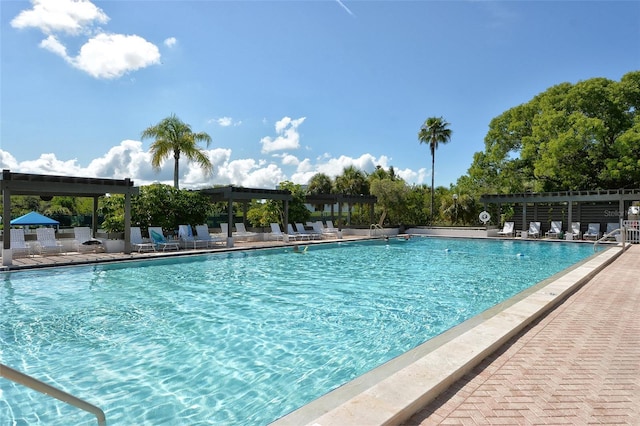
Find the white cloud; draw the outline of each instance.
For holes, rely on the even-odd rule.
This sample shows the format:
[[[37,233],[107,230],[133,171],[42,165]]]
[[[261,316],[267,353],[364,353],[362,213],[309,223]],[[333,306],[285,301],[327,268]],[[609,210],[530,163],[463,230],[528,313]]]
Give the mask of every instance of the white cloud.
[[[293,166],[297,166],[300,162],[300,161],[296,156],[288,154],[285,154],[282,158],[282,164],[284,165]]]
[[[170,37],[166,39],[165,39],[163,43],[168,47],[171,48],[177,44],[177,39],[174,37]]]
[[[13,28],[37,28],[49,36],[38,45],[61,57],[72,66],[98,79],[111,79],[118,78],[128,73],[160,62],[160,54],[157,46],[137,35],[110,34],[103,31],[99,32],[82,45],[77,56],[69,55],[66,47],[60,40],[58,34],[67,34],[74,35],[91,33],[93,23],[106,23],[109,19],[105,13],[87,0],[32,0],[33,8],[22,12],[11,21]],[[169,46],[175,44],[175,38],[170,38],[164,41]]]
[[[278,135],[275,139],[267,136],[261,139],[262,148],[262,152],[266,153],[274,151],[297,149],[300,147],[300,136],[297,129],[299,125],[303,123],[306,117],[304,117],[294,120],[289,117],[285,117],[275,124],[275,130]]]
[[[81,0],[31,0],[32,9],[21,11],[11,22],[12,27],[21,29],[28,28],[36,28],[46,34],[59,33],[64,33],[72,35],[76,35],[85,32],[95,23],[104,24],[108,22],[109,18],[102,10],[89,1]]]
[[[41,43],[41,47],[49,50],[57,54],[70,64],[96,78],[103,79],[111,79],[120,77],[128,73],[160,62],[160,54],[157,46],[136,35],[107,34],[103,33],[91,39],[81,47],[79,54],[75,57],[71,57],[66,53],[66,49],[52,36]]]
[[[237,126],[241,125],[243,121],[235,121],[230,117],[223,117],[215,119],[208,121],[210,122],[214,122],[220,126],[222,127]]]
[[[247,187],[273,189],[282,181],[289,180],[297,184],[307,184],[310,178],[317,173],[324,173],[333,178],[342,173],[345,167],[352,165],[368,173],[372,172],[377,164],[388,169],[388,159],[385,155],[377,158],[370,154],[364,154],[356,158],[344,156],[333,158],[328,155],[322,155],[314,161],[308,158],[301,161],[292,155],[286,154],[280,155],[282,167],[268,160],[248,158],[233,159],[232,149],[217,148],[205,151],[213,165],[213,173],[208,175],[196,164],[189,163],[185,158],[180,160],[180,187],[186,189],[195,189],[217,185],[235,185]],[[151,154],[143,149],[142,141],[124,140],[119,144],[110,148],[104,155],[94,159],[85,167],[78,163],[77,159],[58,159],[54,153],[41,154],[37,159],[19,162],[8,152],[0,149],[0,166],[15,172],[70,176],[113,178],[118,179],[131,178],[138,187],[156,182],[173,185],[173,157],[166,158],[159,171],[155,171],[151,166]],[[427,174],[426,168],[415,171],[408,169],[396,169],[396,173],[410,184],[423,182]]]

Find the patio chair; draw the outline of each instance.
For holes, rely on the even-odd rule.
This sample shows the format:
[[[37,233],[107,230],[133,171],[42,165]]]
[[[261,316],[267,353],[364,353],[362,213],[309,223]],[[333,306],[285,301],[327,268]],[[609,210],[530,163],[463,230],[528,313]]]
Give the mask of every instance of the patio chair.
[[[600,223],[589,223],[587,233],[586,231],[583,235],[583,239],[590,240],[590,239],[597,240],[600,238]]]
[[[86,252],[90,251],[96,253],[99,251],[104,251],[104,247],[101,241],[97,239],[92,237],[91,228],[87,227],[74,227],[74,235],[73,246],[75,250],[79,253]]]
[[[163,252],[167,250],[179,250],[181,245],[176,241],[168,241],[165,237],[163,231],[161,227],[154,226],[150,226],[148,229],[150,238],[155,245],[157,249],[162,249]]]
[[[300,234],[304,234],[308,235],[309,239],[321,239],[322,235],[315,232],[312,232],[308,231],[302,223],[295,223],[295,227],[297,232]]]
[[[39,255],[56,254],[61,254],[63,251],[63,246],[61,242],[56,239],[55,234],[55,230],[52,228],[37,228],[36,231],[37,240],[35,244],[35,248]]]
[[[499,236],[507,236],[512,237],[515,235],[514,232],[514,222],[505,222],[502,231],[498,231],[497,234]]]
[[[249,239],[256,238],[259,234],[255,232],[251,232],[246,230],[244,223],[240,222],[239,223],[235,223],[236,232],[234,232],[235,236],[239,239]]]
[[[219,244],[224,244],[226,241],[226,234],[224,237],[220,236],[212,237],[206,224],[204,224],[195,226],[196,229],[197,239],[201,241],[207,241],[207,247],[213,247]]]
[[[278,241],[284,241],[285,239],[285,235],[281,230],[279,226],[279,224],[275,223],[270,223],[271,231],[270,235],[271,239]]]
[[[294,240],[303,240],[305,239],[310,240],[310,236],[307,234],[294,231],[293,225],[289,222],[287,225],[287,230],[290,237]]]
[[[179,225],[179,230],[178,234],[180,243],[180,247],[185,248],[197,249],[200,248],[208,248],[208,242],[199,239],[194,236],[192,229],[190,225]]]
[[[326,229],[332,232],[338,232],[339,230],[339,229],[335,227],[332,221],[333,220],[327,220],[326,223]]]
[[[332,237],[336,238],[338,237],[338,233],[324,228],[324,226],[321,221],[317,221],[312,224],[314,231],[315,232],[319,234],[323,237],[327,237],[328,238]]]
[[[562,221],[552,221],[551,224],[549,231],[545,232],[545,237],[550,238],[558,238],[562,232]]]
[[[21,255],[31,256],[32,250],[30,244],[25,241],[24,228],[19,228],[15,229],[10,229],[10,247],[12,251],[12,254],[16,256]]]
[[[613,234],[615,235],[609,235],[611,234],[615,231],[621,228],[619,222],[615,222],[613,223],[607,223],[606,231],[605,235],[607,235],[607,240],[616,240],[616,235],[621,235],[618,233]]]
[[[133,250],[137,250],[139,253],[145,251],[156,251],[156,246],[153,242],[145,241],[142,236],[140,227],[135,227],[131,226],[130,229],[130,243]]]
[[[571,222],[571,227],[570,231],[567,232],[568,236],[570,234],[572,239],[580,239],[582,234],[580,229],[581,223],[579,222]]]
[[[528,237],[535,238],[540,238],[541,234],[541,222],[530,222],[530,226],[528,231],[527,233]]]

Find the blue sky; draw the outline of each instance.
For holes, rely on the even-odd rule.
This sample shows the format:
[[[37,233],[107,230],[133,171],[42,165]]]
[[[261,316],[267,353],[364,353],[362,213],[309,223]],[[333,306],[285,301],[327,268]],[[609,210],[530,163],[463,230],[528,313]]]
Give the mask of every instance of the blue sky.
[[[417,131],[428,116],[444,116],[453,132],[451,141],[436,151],[435,184],[449,186],[468,171],[474,152],[481,151],[491,119],[556,84],[600,77],[618,80],[627,72],[640,69],[640,1],[332,1],[147,1],[0,0],[0,167],[19,172],[133,179],[136,184],[172,183],[173,159],[167,161],[160,172],[152,171],[148,150],[152,141],[139,139],[143,129],[172,114],[214,139],[206,150],[215,167],[211,176],[181,160],[181,188],[230,184],[271,189],[284,179],[303,184],[317,171],[336,176],[349,164],[371,173],[376,165],[391,166],[409,183],[430,183],[432,170],[428,146],[418,144]]]

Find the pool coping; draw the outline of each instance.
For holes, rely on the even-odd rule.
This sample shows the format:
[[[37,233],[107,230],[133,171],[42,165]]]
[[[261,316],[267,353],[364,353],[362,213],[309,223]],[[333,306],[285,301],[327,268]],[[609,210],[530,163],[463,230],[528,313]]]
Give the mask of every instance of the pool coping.
[[[408,419],[532,322],[548,312],[581,287],[623,253],[622,246],[613,246],[601,251],[518,294],[512,298],[484,312],[353,380],[273,422],[271,426],[308,425],[317,426],[355,424],[378,425],[397,425]]]

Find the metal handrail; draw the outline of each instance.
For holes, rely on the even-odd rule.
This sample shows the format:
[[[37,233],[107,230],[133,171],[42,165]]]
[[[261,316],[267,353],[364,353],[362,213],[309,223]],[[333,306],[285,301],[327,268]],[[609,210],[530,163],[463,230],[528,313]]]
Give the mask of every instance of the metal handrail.
[[[19,384],[26,386],[34,390],[57,399],[63,402],[76,407],[92,414],[97,417],[98,426],[106,426],[106,420],[105,413],[100,408],[59,389],[52,386],[0,363],[0,376]]]
[[[370,226],[369,233],[369,237],[374,236],[373,234],[372,236],[372,231],[376,231],[378,229],[382,230],[380,231],[384,231],[384,230],[381,225],[377,224],[371,224]],[[375,235],[375,232],[374,233]]]
[[[614,230],[606,234],[605,234],[599,239],[594,242],[594,251],[596,251],[598,243],[607,239],[615,235],[616,233],[621,234],[622,238],[622,241],[623,251],[626,250],[625,234],[627,233],[623,232],[622,231],[626,228],[622,227],[620,228],[614,229]]]

